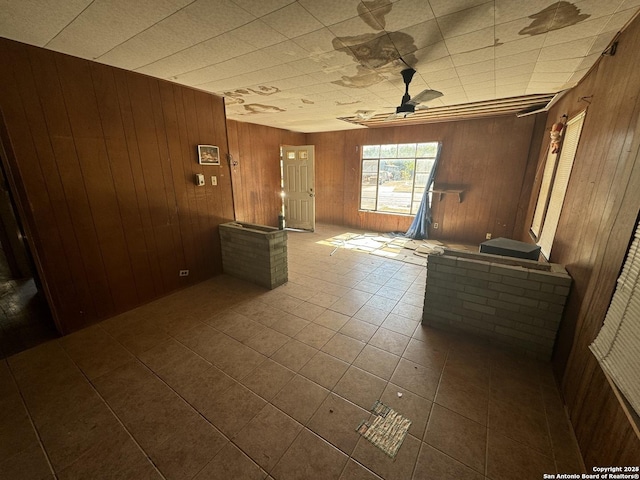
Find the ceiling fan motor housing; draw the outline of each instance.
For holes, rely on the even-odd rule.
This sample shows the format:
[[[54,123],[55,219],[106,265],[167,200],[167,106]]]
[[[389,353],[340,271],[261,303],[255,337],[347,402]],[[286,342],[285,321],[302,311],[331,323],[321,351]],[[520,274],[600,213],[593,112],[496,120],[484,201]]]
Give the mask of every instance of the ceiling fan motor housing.
[[[415,113],[415,105],[403,102],[401,105],[396,108],[396,114],[404,113],[407,114],[411,113]]]

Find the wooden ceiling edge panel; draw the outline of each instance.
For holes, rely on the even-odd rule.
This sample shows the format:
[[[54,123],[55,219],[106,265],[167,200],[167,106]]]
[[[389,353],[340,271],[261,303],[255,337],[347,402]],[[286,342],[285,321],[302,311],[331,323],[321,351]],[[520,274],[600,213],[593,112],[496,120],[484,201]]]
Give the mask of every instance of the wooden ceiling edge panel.
[[[415,120],[435,118],[449,118],[461,115],[465,115],[484,114],[484,113],[501,115],[511,113],[516,114],[521,110],[510,107],[501,107],[499,108],[481,108],[469,110],[461,110],[457,112],[437,112],[425,115],[415,115],[407,118]],[[385,119],[372,118],[372,119],[362,121],[363,124],[384,121]],[[395,119],[387,121],[402,121],[407,119]]]
[[[348,123],[369,127],[375,127],[382,126],[382,122],[388,126],[401,124],[407,125],[445,121],[453,121],[463,119],[480,118],[488,116],[499,116],[509,114],[515,114],[525,109],[543,103],[548,104],[557,94],[535,94],[519,97],[510,97],[506,99],[490,100],[450,106],[435,107],[417,112],[408,119],[385,120],[389,114],[379,114],[367,120],[360,120],[356,116],[344,117],[338,118]]]
[[[515,118],[515,112],[506,112],[502,113],[488,112],[486,113],[466,114],[462,114],[454,116],[425,118],[419,119],[401,119],[389,121],[383,121],[371,123],[363,123],[360,124],[372,128],[379,128],[395,126],[414,125],[433,123],[440,123],[464,120],[470,120],[491,117],[499,117],[513,115]]]

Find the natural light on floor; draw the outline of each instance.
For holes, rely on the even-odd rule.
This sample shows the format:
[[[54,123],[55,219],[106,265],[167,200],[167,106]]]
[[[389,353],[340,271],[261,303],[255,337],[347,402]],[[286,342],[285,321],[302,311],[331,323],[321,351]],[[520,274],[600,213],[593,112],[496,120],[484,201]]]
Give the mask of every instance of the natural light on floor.
[[[436,240],[413,240],[409,238],[391,233],[362,233],[347,232],[322,240],[316,243],[335,247],[330,255],[334,255],[341,249],[355,251],[374,255],[418,265],[426,265],[427,255],[435,253],[441,253],[444,247],[457,249],[477,251],[477,247],[455,244],[445,244]]]

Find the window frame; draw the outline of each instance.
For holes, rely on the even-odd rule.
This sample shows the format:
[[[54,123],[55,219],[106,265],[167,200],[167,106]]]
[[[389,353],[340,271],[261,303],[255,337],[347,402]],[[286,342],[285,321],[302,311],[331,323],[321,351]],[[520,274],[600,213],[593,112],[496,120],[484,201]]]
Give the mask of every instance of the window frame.
[[[412,142],[365,145],[361,145],[360,152],[359,193],[359,199],[358,210],[362,212],[408,216],[414,217],[418,210],[424,191],[427,186],[426,184],[433,169],[438,162],[441,151],[441,142],[437,141],[421,141],[417,142]],[[410,195],[408,212],[385,210],[379,210],[380,203],[380,184],[381,162],[390,160],[409,160],[413,161]],[[376,162],[375,178],[374,182],[375,186],[375,197],[365,197],[363,192],[365,184],[363,180],[365,173],[365,162]],[[415,145],[415,154],[412,156],[399,156],[397,153],[395,157],[382,155],[383,147],[395,146],[397,152],[402,146]],[[418,149],[420,145],[432,145],[435,151],[432,155],[418,155]],[[378,155],[374,157],[365,158],[365,152],[367,147],[378,147]],[[430,170],[422,171],[418,171],[419,160],[426,160],[431,162]],[[373,198],[374,202],[374,209],[363,208],[363,199]],[[416,184],[416,179],[419,175],[426,175],[425,185],[421,186]]]
[[[531,221],[530,232],[536,243],[541,247],[541,251],[545,258],[549,260],[567,192],[575,159],[577,153],[587,111],[586,109],[578,113],[568,120],[565,126],[562,145],[560,151],[557,155],[548,152],[547,162],[552,161],[551,165],[545,164],[545,171],[543,175],[543,183],[547,173],[549,182],[546,189],[542,183],[539,191],[534,214]],[[535,225],[537,216],[540,220],[539,225]],[[543,209],[540,216],[537,215],[539,209]]]

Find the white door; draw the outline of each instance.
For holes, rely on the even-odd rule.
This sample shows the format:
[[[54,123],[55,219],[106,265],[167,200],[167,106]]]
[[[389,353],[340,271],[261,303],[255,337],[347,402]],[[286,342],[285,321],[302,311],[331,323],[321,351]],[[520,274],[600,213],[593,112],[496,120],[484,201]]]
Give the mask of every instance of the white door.
[[[314,157],[314,146],[282,146],[283,166],[282,170],[283,182],[283,196],[286,227],[315,231],[315,192]]]

